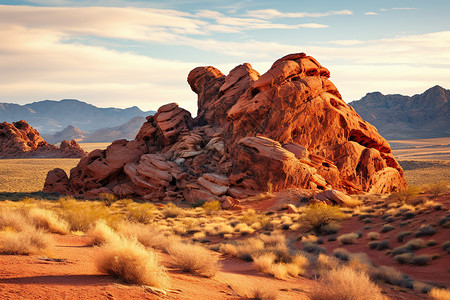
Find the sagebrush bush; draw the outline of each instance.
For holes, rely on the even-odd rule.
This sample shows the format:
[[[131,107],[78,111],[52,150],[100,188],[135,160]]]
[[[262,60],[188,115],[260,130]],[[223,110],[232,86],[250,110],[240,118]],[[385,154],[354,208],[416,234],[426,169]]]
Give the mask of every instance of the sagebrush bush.
[[[349,299],[360,300],[372,299],[373,300],[381,300],[386,298],[381,294],[381,290],[377,285],[372,282],[367,274],[363,272],[355,270],[349,267],[345,266],[344,267],[332,269],[323,273],[322,277],[319,280],[319,285],[309,292],[309,296],[311,300]]]
[[[320,233],[322,228],[327,225],[334,221],[335,222],[345,219],[345,215],[341,212],[340,208],[336,206],[332,206],[324,204],[317,203],[317,204],[310,205],[304,210],[299,219],[300,224],[308,231],[314,231]]]
[[[156,254],[151,250],[147,249],[135,240],[131,240],[123,238],[117,238],[109,241],[100,248],[95,258],[95,262],[96,266],[100,272],[109,274],[119,278],[126,282],[143,285],[148,285],[158,288],[165,289],[169,287],[169,277],[166,271],[159,263]]]
[[[219,268],[218,260],[217,256],[215,256],[202,246],[180,242],[175,242],[170,245],[167,249],[169,254],[177,267],[184,271],[196,274],[207,277],[213,277],[217,272]]]
[[[337,236],[337,240],[341,243],[345,245],[354,244],[359,236],[357,233],[347,233],[349,234],[344,234],[338,237]]]

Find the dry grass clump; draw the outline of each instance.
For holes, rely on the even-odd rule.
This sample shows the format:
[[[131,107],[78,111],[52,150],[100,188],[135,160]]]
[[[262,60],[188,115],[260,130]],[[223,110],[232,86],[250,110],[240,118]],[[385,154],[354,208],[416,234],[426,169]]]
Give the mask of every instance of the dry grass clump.
[[[171,243],[179,240],[175,237],[165,232],[159,228],[155,226],[151,225],[146,225],[138,223],[122,222],[117,225],[117,232],[122,235],[128,238],[135,238],[139,242],[146,247],[150,247],[156,249],[162,250],[167,252],[167,249]]]
[[[127,203],[125,207],[128,214],[127,216],[128,220],[132,222],[136,222],[146,224],[150,222],[154,217],[155,211],[156,211],[156,207],[154,204],[150,203],[144,203],[140,204],[132,202],[128,203]]]
[[[171,244],[168,248],[168,252],[175,264],[177,266],[182,270],[187,272],[196,274],[207,277],[213,277],[217,272],[219,268],[218,259],[217,257],[211,254],[208,250],[203,247],[198,245],[185,243],[181,242],[176,242]]]
[[[96,267],[100,272],[109,274],[130,283],[152,286],[158,288],[165,289],[169,287],[169,277],[164,268],[160,266],[156,254],[152,251],[147,249],[135,240],[131,240],[119,237],[110,240],[100,248],[96,256],[95,261]]]
[[[448,186],[446,182],[442,181],[432,184],[428,185],[425,189],[427,193],[428,192],[432,194],[436,197],[448,191]]]
[[[43,253],[47,252],[54,243],[52,237],[41,229],[37,229],[30,226],[22,231],[17,232],[11,229],[8,229],[0,231],[0,252],[4,254],[18,254],[23,255]]]
[[[445,241],[442,245],[442,249],[448,253],[449,255],[450,253],[450,240]]]
[[[7,228],[11,228],[15,230],[16,231],[20,231],[30,226],[27,219],[21,211],[17,209],[6,208],[2,208],[0,211],[0,230]]]
[[[264,289],[261,287],[257,287],[259,288],[253,288],[251,291],[249,297],[248,295],[248,299],[257,300],[275,300],[277,299],[277,295],[275,291],[271,289]]]
[[[203,204],[202,207],[205,211],[208,214],[212,214],[218,212],[221,208],[221,206],[220,201],[216,200],[212,201],[208,201]]]
[[[317,203],[317,204],[310,205],[302,211],[302,213],[299,219],[300,224],[308,231],[314,231],[317,233],[321,233],[321,229],[332,222],[340,221],[344,219],[345,215],[341,211],[339,207],[335,206],[331,206],[324,204]]]
[[[412,283],[411,284],[412,280],[406,275],[403,274],[399,271],[391,267],[385,266],[381,266],[377,268],[373,268],[371,272],[370,273],[370,277],[375,281],[380,281],[396,286],[410,287]]]
[[[367,237],[371,240],[378,240],[380,238],[380,234],[377,232],[369,232],[367,235]]]
[[[63,219],[65,219],[69,224],[71,230],[76,231],[81,231],[86,232],[95,221],[102,219],[109,221],[112,221],[115,216],[110,212],[108,208],[103,205],[103,203],[90,201],[78,201],[70,197],[62,198],[58,201],[60,207],[60,213]]]
[[[70,230],[69,229],[69,224],[64,220],[63,220],[53,211],[36,207],[29,209],[26,216],[33,222],[37,227],[45,229],[53,233],[63,234],[67,234]]]
[[[406,188],[398,192],[394,193],[391,194],[390,198],[395,201],[397,201],[403,203],[407,203],[416,200],[417,197],[421,191],[422,191],[420,187],[411,185]]]
[[[180,216],[182,216],[184,212],[183,213],[183,209],[179,207],[172,203],[168,203],[161,211],[162,214],[164,218],[174,218]]]
[[[97,221],[96,221],[95,225],[88,230],[86,234],[90,239],[91,237],[91,241],[88,245],[100,245],[105,243],[115,238],[117,238],[117,233],[106,224],[104,220],[99,220]]]
[[[239,219],[239,221],[244,223],[248,225],[253,228],[254,226],[258,228],[259,229],[270,229],[271,224],[270,223],[271,219],[267,216],[252,209],[248,209]]]
[[[439,300],[446,300],[450,299],[450,291],[449,289],[433,288],[432,288],[429,293],[429,295],[432,299]]]
[[[359,236],[357,233],[347,233],[349,234],[344,234],[338,237],[337,240],[341,243],[345,245],[354,244],[355,244],[356,240]]]
[[[289,263],[277,261],[277,255],[272,252],[267,252],[253,258],[253,262],[257,270],[261,272],[273,275],[275,278],[285,280],[291,277],[296,277],[305,274],[306,268],[309,264],[308,258],[303,255],[299,254],[296,255],[291,258],[291,262]]]
[[[377,285],[370,281],[369,276],[364,272],[355,270],[349,267],[345,266],[339,268],[335,268],[325,272],[319,280],[319,286],[313,289],[309,294],[311,300],[347,299],[358,300],[373,299],[371,300],[385,299],[381,293],[381,289]]]
[[[431,236],[435,234],[436,232],[436,230],[432,227],[429,225],[423,225],[414,233],[415,237],[426,236]]]

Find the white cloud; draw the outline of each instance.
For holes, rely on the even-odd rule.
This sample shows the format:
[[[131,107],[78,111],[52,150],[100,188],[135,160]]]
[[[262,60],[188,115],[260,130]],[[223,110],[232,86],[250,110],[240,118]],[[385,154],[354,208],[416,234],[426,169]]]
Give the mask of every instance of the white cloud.
[[[350,10],[330,11],[319,13],[297,12],[291,12],[287,13],[285,12],[281,12],[275,9],[262,9],[264,10],[259,10],[247,11],[246,15],[250,17],[266,19],[279,18],[297,18],[312,17],[316,18],[319,17],[324,17],[334,15],[350,15],[354,13]]]
[[[378,13],[374,12],[367,12],[363,14],[367,15],[378,15]]]

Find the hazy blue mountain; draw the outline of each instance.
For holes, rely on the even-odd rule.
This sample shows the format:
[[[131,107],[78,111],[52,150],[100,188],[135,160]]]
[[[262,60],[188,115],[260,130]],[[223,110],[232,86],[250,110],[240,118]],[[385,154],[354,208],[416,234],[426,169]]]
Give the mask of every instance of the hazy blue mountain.
[[[376,127],[381,135],[387,139],[416,139],[425,138],[450,137],[450,91],[439,86],[434,86],[423,93],[415,95],[411,97],[397,94],[391,95],[384,95],[378,92],[369,93],[359,100],[355,101],[349,103],[362,118]]]
[[[46,100],[23,105],[8,103],[0,103],[0,122],[5,121],[10,122],[21,120],[25,120],[42,134],[53,134],[71,125],[83,131],[90,132],[103,128],[119,126],[138,116],[144,117],[155,113],[155,111],[143,111],[135,106],[126,109],[114,108],[100,108],[90,104],[78,100],[68,99],[58,101]]]

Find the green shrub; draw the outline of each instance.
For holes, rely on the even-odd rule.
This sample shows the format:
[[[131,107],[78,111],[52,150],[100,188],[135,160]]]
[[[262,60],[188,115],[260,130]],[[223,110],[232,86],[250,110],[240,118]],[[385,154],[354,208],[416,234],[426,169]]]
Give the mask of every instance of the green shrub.
[[[321,233],[322,228],[327,225],[334,221],[335,222],[343,220],[345,216],[341,211],[339,207],[335,206],[331,206],[324,204],[316,203],[318,204],[309,205],[303,212],[299,219],[300,224],[308,231],[314,231],[317,233]]]

